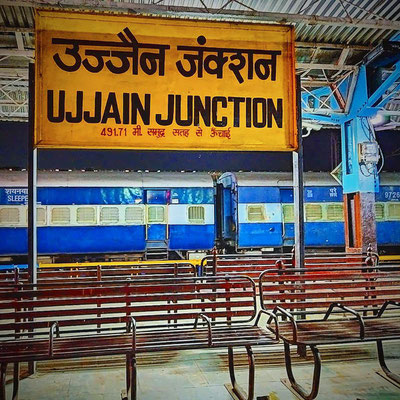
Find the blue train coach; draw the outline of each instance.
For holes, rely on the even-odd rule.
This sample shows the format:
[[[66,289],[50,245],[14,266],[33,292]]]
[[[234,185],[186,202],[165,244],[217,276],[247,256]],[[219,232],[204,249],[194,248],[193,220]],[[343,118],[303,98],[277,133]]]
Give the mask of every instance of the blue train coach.
[[[231,251],[242,251],[248,249],[281,249],[294,244],[294,214],[292,180],[290,173],[225,173],[217,181],[217,208],[221,214],[217,216],[217,234],[219,245]],[[342,249],[345,245],[344,230],[343,197],[342,187],[327,173],[305,173],[304,193],[305,207],[305,243],[307,247],[315,248]],[[381,174],[380,190],[376,197],[377,238],[380,249],[387,247],[399,247],[400,240],[400,173]]]
[[[214,209],[214,187],[212,177],[205,173],[159,173],[75,171],[71,172],[39,172],[38,181],[38,205],[37,212],[38,234],[38,251],[40,255],[79,254],[139,253],[155,251],[173,252],[183,254],[190,250],[210,250],[214,245],[215,236]],[[0,171],[0,256],[10,256],[27,255],[27,173],[20,171]]]

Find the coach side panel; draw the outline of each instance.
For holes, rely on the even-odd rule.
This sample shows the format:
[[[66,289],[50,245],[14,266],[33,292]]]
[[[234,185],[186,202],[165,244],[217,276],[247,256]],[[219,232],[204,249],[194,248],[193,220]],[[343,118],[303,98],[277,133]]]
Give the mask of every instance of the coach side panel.
[[[37,212],[38,234],[38,250],[39,254],[77,253],[111,253],[137,251],[143,251],[145,246],[145,237],[143,191],[139,188],[93,188],[52,187],[38,189],[38,204]],[[3,188],[0,193],[0,221],[0,255],[21,255],[27,253],[27,221],[26,188]]]

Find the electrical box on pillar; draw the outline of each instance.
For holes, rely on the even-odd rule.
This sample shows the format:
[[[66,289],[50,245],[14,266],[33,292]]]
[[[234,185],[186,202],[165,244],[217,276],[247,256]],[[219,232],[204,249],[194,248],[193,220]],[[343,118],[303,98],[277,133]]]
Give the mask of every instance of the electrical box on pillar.
[[[379,147],[377,142],[376,141],[373,141],[369,142],[365,142],[359,143],[359,163],[368,166],[375,167],[379,161],[380,158],[379,153]]]

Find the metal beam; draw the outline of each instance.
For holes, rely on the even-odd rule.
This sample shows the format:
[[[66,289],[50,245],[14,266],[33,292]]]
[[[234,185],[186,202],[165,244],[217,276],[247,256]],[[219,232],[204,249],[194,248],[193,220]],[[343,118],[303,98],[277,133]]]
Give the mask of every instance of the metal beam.
[[[165,14],[169,15],[183,13],[188,17],[205,17],[209,19],[225,19],[230,17],[239,20],[250,20],[271,21],[281,23],[304,23],[312,25],[326,25],[342,27],[344,26],[371,29],[379,29],[400,31],[400,21],[392,21],[384,19],[367,19],[330,17],[313,15],[307,15],[291,13],[285,13],[269,12],[245,9],[239,10],[215,8],[210,8],[175,5],[151,4],[144,4],[132,2],[118,2],[106,0],[2,0],[2,4],[8,6],[14,6],[37,7],[45,6],[60,7],[64,8],[68,7],[86,9],[100,9],[122,11],[134,11],[142,13]]]
[[[16,27],[0,26],[0,33],[6,33],[23,32],[25,33],[34,32],[34,28],[32,27]],[[15,2],[11,2],[10,6],[16,6]],[[4,5],[4,2],[2,2],[2,5]]]
[[[26,50],[10,49],[0,48],[0,56],[4,56],[21,57],[26,57],[33,58],[35,53],[34,50]]]
[[[24,44],[23,37],[21,32],[15,32],[16,41],[17,45],[17,49],[21,51],[25,50],[24,49]]]
[[[8,100],[6,99],[1,98],[1,93],[0,96],[0,107],[7,106],[17,107],[24,106],[26,102],[26,100],[20,101],[22,102]]]
[[[367,103],[365,106],[369,107],[373,107],[375,104],[385,92],[387,90],[394,84],[400,76],[400,61],[399,61],[395,64],[395,68],[391,75],[384,81],[381,84],[369,98],[368,97]]]
[[[296,41],[294,45],[298,48],[310,48],[333,49],[346,49],[362,51],[369,51],[373,49],[373,46],[363,45],[351,45],[334,43],[324,42],[314,42]],[[0,33],[7,32],[13,33],[18,32],[34,32],[34,28],[6,27],[2,26],[4,27],[0,27]]]
[[[302,78],[302,86],[304,87],[317,88],[331,85],[337,81],[337,78],[327,81],[325,78],[323,81],[321,77],[321,79],[311,78],[307,76],[308,77]]]
[[[311,69],[316,70],[314,69],[327,70],[338,70],[349,71],[353,71],[357,69],[357,66],[353,65],[342,65],[328,64],[308,63],[296,63],[296,68],[299,69]]]
[[[341,53],[337,62],[337,65],[341,67],[343,67],[346,63],[346,61],[350,52],[350,49],[348,48],[344,48]]]
[[[345,49],[363,51],[369,51],[373,49],[374,48],[373,46],[363,45],[350,45],[334,43],[314,42],[295,41],[295,46],[298,48],[311,48],[332,49]]]
[[[400,111],[390,110],[382,110],[378,112],[380,113],[379,114],[386,116],[400,116]]]
[[[4,79],[0,79],[0,87],[6,87],[8,91],[9,90],[23,90],[27,92],[28,90],[28,81],[24,80],[17,80],[17,81],[10,79],[11,80]]]
[[[28,79],[28,68],[0,68],[0,77],[20,78],[21,77],[27,79]]]

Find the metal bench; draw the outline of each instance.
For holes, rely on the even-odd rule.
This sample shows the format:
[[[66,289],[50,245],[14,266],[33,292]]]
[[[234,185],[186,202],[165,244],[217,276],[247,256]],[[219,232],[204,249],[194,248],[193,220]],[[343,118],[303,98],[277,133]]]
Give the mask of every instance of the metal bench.
[[[228,348],[229,366],[232,393],[241,400],[254,398],[254,380],[255,370],[252,346],[278,343],[277,335],[273,335],[266,327],[259,326],[262,314],[275,319],[274,314],[264,311],[256,312],[256,294],[254,281],[247,277],[240,276],[234,277],[225,277],[188,278],[144,277],[129,281],[106,281],[86,283],[69,282],[34,285],[16,285],[14,291],[0,292],[0,342],[1,382],[0,399],[4,400],[7,363],[14,363],[14,399],[18,392],[19,362],[122,354],[126,356],[127,386],[127,398],[136,399],[136,353],[209,348]],[[235,381],[233,347],[244,346],[247,351],[249,363],[249,385],[247,396]]]
[[[307,269],[277,269],[265,271],[260,277],[260,294],[262,309],[271,311],[280,318],[269,325],[271,332],[278,335],[284,342],[286,368],[289,380],[285,382],[289,388],[306,400],[313,399],[317,396],[320,382],[321,362],[318,346],[335,344],[376,341],[380,365],[387,378],[400,385],[400,376],[390,371],[386,365],[382,342],[385,340],[400,339],[400,269],[386,266],[377,268],[368,268],[364,267],[354,268],[344,267],[340,269],[317,268]],[[307,393],[296,381],[292,370],[290,350],[290,345],[296,345],[302,354],[305,354],[306,346],[310,347],[314,361],[314,371],[311,391]]]

